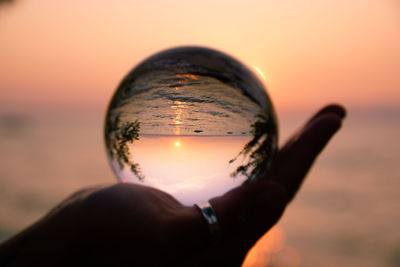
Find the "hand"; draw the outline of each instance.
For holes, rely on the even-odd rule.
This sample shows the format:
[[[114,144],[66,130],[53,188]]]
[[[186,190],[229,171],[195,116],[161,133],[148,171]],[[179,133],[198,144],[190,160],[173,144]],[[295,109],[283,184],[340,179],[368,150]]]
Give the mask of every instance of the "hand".
[[[289,201],[293,199],[310,167],[329,140],[340,127],[345,114],[344,109],[336,105],[330,105],[319,111],[278,153],[271,170],[264,179],[238,187],[223,195],[210,200],[218,219],[222,234],[217,242],[211,242],[207,224],[197,207],[185,207],[168,194],[156,189],[135,184],[119,184],[82,190],[72,195],[41,220],[2,245],[0,249],[0,266],[96,266],[100,265],[117,266],[240,266],[247,252],[261,236],[271,228],[278,221]]]

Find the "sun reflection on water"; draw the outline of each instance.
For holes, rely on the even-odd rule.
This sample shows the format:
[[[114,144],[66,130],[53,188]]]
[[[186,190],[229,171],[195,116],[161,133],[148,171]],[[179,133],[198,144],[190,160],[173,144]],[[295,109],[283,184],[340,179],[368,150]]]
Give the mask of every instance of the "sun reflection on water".
[[[171,106],[175,113],[175,118],[174,116],[173,124],[175,125],[174,130],[174,134],[176,135],[180,135],[180,125],[183,124],[182,117],[184,113],[184,111],[187,107],[183,102],[179,101],[173,101],[173,103]]]

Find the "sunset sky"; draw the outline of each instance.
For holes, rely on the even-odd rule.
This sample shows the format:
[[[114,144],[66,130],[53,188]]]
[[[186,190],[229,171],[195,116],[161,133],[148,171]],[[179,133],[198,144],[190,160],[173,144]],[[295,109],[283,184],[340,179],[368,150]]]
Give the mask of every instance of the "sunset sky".
[[[109,101],[122,78],[138,63],[155,53],[175,46],[194,45],[210,47],[225,52],[261,73],[277,111],[279,120],[279,139],[282,143],[304,120],[301,116],[310,114],[323,105],[332,102],[342,103],[349,111],[339,135],[333,139],[304,185],[301,193],[287,211],[282,221],[253,249],[244,266],[257,266],[260,258],[265,262],[279,258],[283,264],[271,261],[274,266],[317,266],[325,266],[327,262],[340,266],[385,266],[393,256],[398,264],[400,252],[398,173],[400,94],[400,0],[242,0],[149,0],[137,1],[75,0],[65,1],[43,0],[0,0],[0,150],[3,156],[0,165],[0,243],[39,218],[73,191],[89,185],[117,181],[108,164],[104,144],[104,118]],[[190,137],[149,139],[134,144],[133,155],[150,177],[164,177],[168,179],[148,181],[150,185],[170,189],[167,183],[189,172],[186,184],[199,187],[227,171],[223,164],[238,152],[230,138],[219,144],[194,141]],[[223,170],[209,168],[208,159]],[[360,111],[361,116],[353,116],[353,111]],[[215,182],[211,190],[220,188]],[[176,109],[176,119],[181,115]],[[368,116],[375,113],[383,116]]]
[[[278,111],[317,107],[328,102],[340,102],[348,106],[362,108],[397,107],[400,99],[400,3],[395,0],[362,0],[346,1],[342,0],[266,1],[213,1],[209,0],[199,1],[84,1],[16,0],[0,4],[0,112],[13,111],[58,110],[85,110],[104,111],[116,87],[125,74],[140,61],[158,51],[175,46],[188,45],[200,45],[219,49],[237,58],[248,65],[257,67],[264,73],[266,84]]]
[[[244,157],[240,157],[230,165],[229,161],[237,155],[249,140],[249,136],[224,136],[204,137],[182,136],[178,137],[172,136],[142,136],[140,139],[129,146],[134,161],[139,164],[139,167],[145,176],[142,184],[154,187],[170,193],[182,203],[186,205],[192,205],[196,203],[202,203],[215,196],[222,194],[243,183],[247,178],[242,175],[237,175],[233,180],[231,175],[244,161]],[[119,174],[119,179],[124,182],[138,182],[138,177],[133,174],[129,168],[120,169],[115,161],[114,168]]]

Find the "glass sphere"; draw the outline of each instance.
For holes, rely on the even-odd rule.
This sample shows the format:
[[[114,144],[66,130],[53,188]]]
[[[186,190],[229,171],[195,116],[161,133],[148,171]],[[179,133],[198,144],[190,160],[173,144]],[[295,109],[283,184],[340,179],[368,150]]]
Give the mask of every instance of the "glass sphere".
[[[120,181],[144,184],[167,192],[184,204],[189,205],[206,201],[244,183],[251,182],[262,177],[264,172],[268,170],[277,147],[277,124],[274,109],[262,83],[246,66],[230,56],[215,50],[199,47],[181,47],[163,51],[148,58],[137,66],[122,80],[111,101],[106,115],[105,136],[107,152],[113,169]]]

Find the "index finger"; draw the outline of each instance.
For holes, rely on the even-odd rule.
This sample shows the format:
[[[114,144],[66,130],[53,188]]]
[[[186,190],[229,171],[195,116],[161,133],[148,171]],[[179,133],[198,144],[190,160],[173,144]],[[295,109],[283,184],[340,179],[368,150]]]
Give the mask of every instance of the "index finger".
[[[342,119],[345,115],[344,109],[336,105],[331,105],[322,109],[306,123],[305,127],[298,133],[279,151],[274,163],[271,176],[284,186],[287,191],[289,200],[291,200],[299,188],[304,178],[319,154],[324,148],[334,134],[341,127]]]

